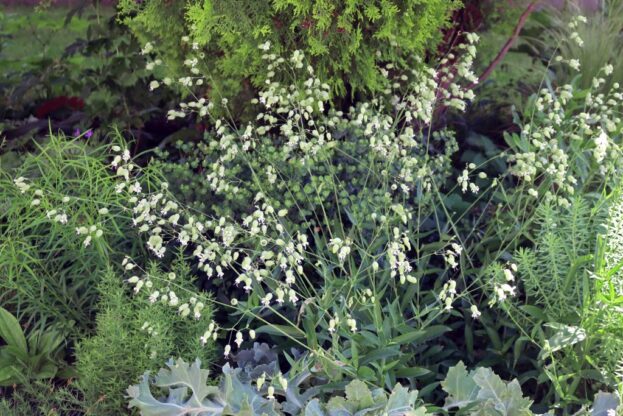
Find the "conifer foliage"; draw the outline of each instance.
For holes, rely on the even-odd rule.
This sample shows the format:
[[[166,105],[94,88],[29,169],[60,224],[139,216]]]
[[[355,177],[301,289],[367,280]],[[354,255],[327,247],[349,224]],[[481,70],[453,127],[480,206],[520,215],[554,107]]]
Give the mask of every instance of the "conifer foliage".
[[[227,97],[242,90],[246,79],[258,86],[266,78],[267,72],[259,45],[269,40],[277,53],[288,55],[295,50],[300,50],[308,56],[319,77],[328,82],[336,94],[379,91],[383,88],[384,75],[379,70],[379,63],[391,63],[397,67],[408,68],[414,65],[414,57],[420,56],[439,41],[441,27],[447,26],[450,12],[459,6],[460,2],[453,0],[350,0],[337,2],[330,0],[277,0],[267,1],[245,0],[187,0],[183,8],[176,2],[161,0],[136,1],[122,0],[120,4],[122,18],[139,37],[146,41],[156,41],[158,50],[169,58],[166,63],[173,68],[180,68],[188,48],[203,51],[203,65],[212,79],[211,88],[219,89],[219,93]],[[180,39],[187,35],[190,41],[187,45],[180,44]]]

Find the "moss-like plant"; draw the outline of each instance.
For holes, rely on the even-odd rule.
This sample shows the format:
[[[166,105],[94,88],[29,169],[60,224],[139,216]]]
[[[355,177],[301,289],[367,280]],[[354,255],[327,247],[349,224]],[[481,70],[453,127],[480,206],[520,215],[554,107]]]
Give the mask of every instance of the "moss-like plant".
[[[98,310],[96,335],[81,342],[77,349],[77,370],[79,374],[78,385],[84,393],[85,403],[100,414],[122,414],[125,407],[125,390],[128,384],[134,383],[146,369],[157,369],[162,361],[170,357],[201,358],[208,363],[214,354],[210,344],[201,346],[199,339],[212,315],[210,307],[205,307],[199,319],[172,314],[169,305],[158,302],[153,304],[139,294],[134,296],[129,293],[122,280],[115,273],[107,273],[98,289],[101,297]],[[160,273],[153,267],[149,272],[155,276]]]

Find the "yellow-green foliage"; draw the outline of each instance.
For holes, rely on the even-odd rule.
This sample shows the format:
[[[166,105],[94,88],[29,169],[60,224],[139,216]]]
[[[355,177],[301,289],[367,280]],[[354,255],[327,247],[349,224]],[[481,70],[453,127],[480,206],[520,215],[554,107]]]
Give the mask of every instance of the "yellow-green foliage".
[[[97,325],[95,336],[81,340],[76,349],[78,378],[77,383],[84,396],[84,400],[94,415],[119,415],[126,406],[125,394],[127,386],[137,381],[139,376],[146,370],[156,370],[161,362],[171,357],[180,357],[189,360],[199,358],[208,363],[214,357],[212,344],[201,345],[200,338],[212,317],[212,310],[209,305],[204,309],[201,318],[183,317],[168,305],[162,302],[149,303],[146,292],[135,295],[128,293],[126,285],[119,275],[110,271],[104,275],[98,289],[100,293],[100,300],[98,304]],[[188,269],[182,266],[173,268],[179,275],[180,281],[187,282]],[[147,272],[154,278],[163,273],[153,264]]]
[[[214,79],[210,88],[227,97],[232,97],[243,89],[243,80],[248,79],[256,86],[265,80],[267,69],[259,45],[270,40],[274,51],[289,56],[293,50],[302,50],[309,59],[320,79],[329,83],[336,94],[379,91],[383,86],[384,77],[378,69],[378,63],[391,63],[399,67],[407,68],[413,64],[413,59],[436,45],[440,37],[440,29],[448,24],[449,13],[461,3],[457,0],[274,0],[269,1],[245,0],[191,0],[181,1],[159,0],[121,0],[119,5],[122,18],[144,42],[151,41],[173,69],[179,69],[195,41],[203,55],[204,70]],[[190,42],[180,42],[183,35],[190,36]]]

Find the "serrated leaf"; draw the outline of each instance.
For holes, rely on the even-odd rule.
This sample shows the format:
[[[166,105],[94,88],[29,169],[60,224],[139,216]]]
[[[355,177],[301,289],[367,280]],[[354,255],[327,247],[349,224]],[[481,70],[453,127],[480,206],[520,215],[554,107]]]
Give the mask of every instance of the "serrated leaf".
[[[354,380],[346,386],[345,391],[347,400],[353,402],[357,403],[359,408],[365,408],[374,405],[374,401],[372,397],[372,393],[365,383],[359,380]]]
[[[317,399],[310,400],[305,408],[304,416],[361,416],[366,415],[373,416],[377,415],[396,416],[419,416],[427,414],[424,408],[413,409],[418,396],[418,391],[411,391],[397,383],[389,397],[387,395],[383,389],[375,389],[371,391],[366,384],[359,380],[353,380],[346,387],[346,397],[336,396],[329,399],[325,406]]]
[[[474,381],[472,377],[467,370],[466,367],[461,360],[458,364],[450,368],[444,381],[441,382],[442,387],[449,395],[446,399],[445,407],[449,409],[455,407],[462,408],[471,404],[477,397],[479,391],[479,387]]]
[[[154,385],[162,388],[185,387],[189,389],[192,393],[186,404],[193,407],[200,407],[202,402],[207,396],[209,391],[207,383],[209,372],[200,368],[200,361],[196,361],[190,366],[183,360],[181,359],[176,362],[171,362],[167,363],[168,369],[161,369],[158,374]]]
[[[409,414],[409,412],[413,410],[418,394],[417,390],[411,391],[397,383],[388,399],[384,414],[391,415],[396,415],[394,416]]]
[[[443,389],[450,394],[446,399],[445,409],[460,408],[471,416],[530,416],[534,414],[529,410],[532,403],[529,399],[524,398],[518,381],[514,380],[509,383],[505,382],[491,370],[487,368],[479,368],[469,373],[464,364],[460,362],[450,369],[446,378],[442,383]]]
[[[485,402],[485,407],[492,407],[499,411],[502,415],[511,416],[533,415],[529,408],[532,403],[529,399],[524,398],[518,381],[514,380],[507,384],[491,370],[487,368],[478,368],[473,375],[473,380],[480,388],[477,397],[478,401]]]
[[[321,407],[320,402],[318,399],[314,399],[309,402],[308,403],[305,408],[304,413],[305,416],[324,416],[324,412],[323,412]]]
[[[333,397],[327,402],[326,407],[327,412],[329,416],[350,416],[354,414],[357,410],[357,406],[353,403],[348,401],[345,398],[337,396],[339,397]]]
[[[273,401],[265,399],[250,385],[239,380],[240,369],[232,370],[227,363],[223,368],[223,377],[219,387],[207,386],[208,371],[200,368],[201,361],[197,360],[191,365],[187,364],[183,359],[167,363],[168,368],[161,369],[153,381],[154,385],[168,391],[167,397],[155,398],[152,394],[150,387],[150,377],[147,371],[139,384],[128,388],[127,392],[130,398],[129,407],[137,407],[143,416],[163,416],[192,415],[213,416],[225,414],[264,415],[277,415]]]

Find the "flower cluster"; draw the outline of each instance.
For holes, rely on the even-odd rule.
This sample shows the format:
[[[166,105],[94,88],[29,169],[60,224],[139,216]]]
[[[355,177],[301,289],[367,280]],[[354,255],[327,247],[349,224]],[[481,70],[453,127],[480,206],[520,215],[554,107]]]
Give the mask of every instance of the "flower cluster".
[[[30,206],[36,209],[42,209],[45,213],[45,218],[55,223],[62,225],[67,225],[70,220],[70,214],[67,214],[71,208],[69,204],[72,199],[68,196],[63,196],[52,193],[46,193],[41,189],[33,189],[27,178],[21,176],[13,180],[16,187],[22,194],[31,192],[32,198],[30,202]],[[99,239],[105,233],[102,224],[89,224],[85,225],[79,218],[76,218],[78,225],[74,228],[77,236],[85,236],[82,242],[84,247],[88,247],[94,239]],[[94,214],[105,220],[105,217],[108,213],[108,208],[102,207]]]
[[[607,83],[605,78],[612,74],[613,66],[609,64],[603,67],[598,76],[592,80],[592,88],[588,91],[578,90],[574,85],[566,84],[555,89],[545,88],[540,91],[533,104],[529,122],[524,125],[519,137],[513,137],[510,144],[516,151],[508,157],[511,164],[510,173],[531,187],[529,193],[533,196],[543,195],[546,199],[565,207],[569,207],[569,197],[574,194],[576,188],[589,184],[592,179],[589,175],[596,172],[603,177],[620,172],[620,163],[621,154],[620,139],[623,126],[621,116],[621,100],[623,96],[620,85],[615,82],[609,90],[602,90]],[[565,63],[579,71],[579,61],[575,59],[566,60],[559,56],[554,60]],[[582,41],[575,31],[571,39],[581,45]],[[571,23],[573,29],[585,19],[579,18]]]
[[[502,265],[498,263],[493,263],[485,272],[487,277],[487,281],[490,287],[491,293],[489,304],[489,306],[504,302],[507,298],[515,296],[517,289],[515,285],[515,274],[517,271],[517,266],[513,263]]]
[[[132,161],[127,150],[117,147],[111,165],[119,181],[118,191],[128,196],[128,210],[138,231],[146,234],[147,248],[158,258],[164,259],[177,245],[205,279],[216,279],[243,290],[226,305],[246,317],[234,327],[226,329],[211,321],[201,339],[202,344],[229,331],[232,343],[225,347],[224,356],[255,337],[254,320],[297,313],[296,328],[303,319],[325,327],[338,348],[341,337],[350,337],[368,325],[372,306],[417,289],[419,280],[414,272],[417,262],[437,261],[441,267],[440,276],[457,267],[462,246],[455,243],[441,244],[442,250],[422,251],[417,233],[420,210],[430,213],[434,209],[432,189],[451,175],[451,158],[458,148],[452,132],[446,130],[432,131],[429,125],[438,106],[463,108],[474,95],[459,83],[477,80],[471,71],[476,37],[470,35],[459,56],[448,56],[449,62],[439,73],[423,66],[407,74],[395,74],[394,67],[384,67],[389,84],[384,96],[342,112],[329,108],[329,87],[320,81],[299,50],[287,59],[272,53],[270,44],[261,45],[269,74],[255,104],[261,108],[255,120],[241,127],[222,119],[212,119],[210,100],[196,97],[169,113],[170,118],[191,114],[211,121],[213,127],[195,156],[211,200],[240,201],[242,208],[228,211],[217,204],[201,212],[192,212],[172,195],[166,183],[148,189],[140,183],[141,171]],[[163,302],[182,317],[200,318],[202,305],[210,300],[177,289],[175,277],[156,278],[150,273],[134,273],[127,280],[137,294],[144,294],[150,302]],[[449,279],[427,307],[427,312],[449,310],[458,295],[456,280]],[[185,63],[192,73],[178,82],[187,87],[198,85],[201,77],[192,56]],[[288,86],[276,81],[278,72],[304,73],[303,79]],[[139,267],[128,261],[124,265],[129,271]],[[476,185],[466,185],[476,194]]]

